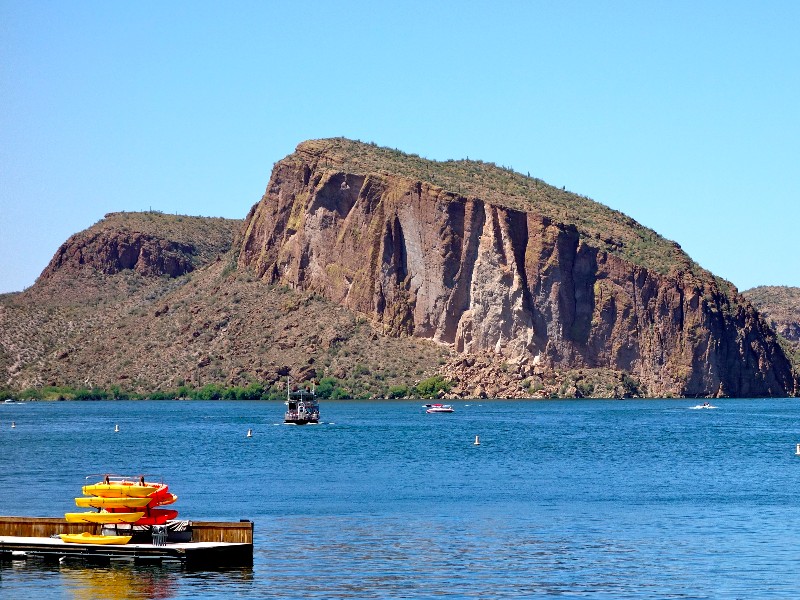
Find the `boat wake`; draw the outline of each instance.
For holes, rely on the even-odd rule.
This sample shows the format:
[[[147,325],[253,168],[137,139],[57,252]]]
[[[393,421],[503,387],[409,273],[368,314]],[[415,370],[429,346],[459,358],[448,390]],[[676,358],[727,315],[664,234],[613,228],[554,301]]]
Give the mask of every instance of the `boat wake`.
[[[692,410],[705,409],[716,409],[719,407],[705,403],[707,404],[700,405],[696,405],[692,407],[688,408]]]

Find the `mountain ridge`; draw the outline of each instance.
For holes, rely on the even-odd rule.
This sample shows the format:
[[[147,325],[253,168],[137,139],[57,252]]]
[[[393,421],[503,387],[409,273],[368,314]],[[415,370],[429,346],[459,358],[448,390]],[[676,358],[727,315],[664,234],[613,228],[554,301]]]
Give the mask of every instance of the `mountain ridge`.
[[[520,377],[536,378],[540,369],[609,369],[633,374],[643,382],[648,395],[781,395],[795,392],[795,374],[768,326],[731,284],[700,268],[675,244],[607,207],[495,166],[469,161],[439,163],[366,144],[338,139],[302,142],[294,153],[276,164],[264,197],[246,218],[238,267],[251,269],[264,281],[316,292],[369,318],[375,327],[394,335],[410,335],[449,344],[460,353],[492,353],[521,366]],[[462,181],[466,193],[449,191]],[[449,375],[458,378],[457,367]]]
[[[113,388],[145,393],[189,387],[262,385],[275,394],[287,375],[298,381],[323,380],[346,395],[368,397],[402,396],[427,377],[443,383],[438,394],[459,397],[783,396],[797,393],[797,377],[770,327],[732,285],[699,267],[678,246],[619,212],[536,179],[481,161],[432,161],[373,145],[338,138],[303,142],[275,166],[265,193],[243,221],[146,213],[116,213],[66,241],[31,289],[0,298],[0,383],[10,391],[63,386]]]

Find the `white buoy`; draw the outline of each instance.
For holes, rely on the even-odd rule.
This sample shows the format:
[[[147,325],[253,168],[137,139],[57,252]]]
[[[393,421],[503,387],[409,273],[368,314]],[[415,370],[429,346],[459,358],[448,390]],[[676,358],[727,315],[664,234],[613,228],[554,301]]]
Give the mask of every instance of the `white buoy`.
[[[799,442],[796,446],[796,450],[795,454],[799,456],[800,456],[800,444]]]
[[[119,426],[118,424],[115,424],[115,427],[114,431],[115,433],[120,431]]]
[[[252,431],[253,430],[249,429],[248,430],[246,437],[251,438],[252,436]]]
[[[480,445],[480,440],[478,435],[476,435],[475,438],[474,445],[476,446]]]
[[[11,428],[16,428],[15,422],[13,421],[12,420]]]

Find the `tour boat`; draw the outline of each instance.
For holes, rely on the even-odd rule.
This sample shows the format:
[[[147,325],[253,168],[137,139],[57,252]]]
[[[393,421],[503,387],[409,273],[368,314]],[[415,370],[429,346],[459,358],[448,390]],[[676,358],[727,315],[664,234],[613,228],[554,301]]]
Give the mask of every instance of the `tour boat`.
[[[450,413],[455,412],[451,405],[445,404],[426,404],[425,407],[427,407],[426,413],[430,414],[437,413]]]
[[[96,535],[84,532],[79,534],[59,534],[59,537],[66,543],[91,544],[101,544],[105,545],[114,544],[120,545],[127,544],[132,538],[132,536],[114,535]]]
[[[319,407],[314,390],[307,389],[295,391],[291,391],[288,378],[287,379],[287,400],[285,403],[287,407],[284,419],[284,423],[289,424],[301,425],[308,424],[318,424],[320,416],[319,413]]]

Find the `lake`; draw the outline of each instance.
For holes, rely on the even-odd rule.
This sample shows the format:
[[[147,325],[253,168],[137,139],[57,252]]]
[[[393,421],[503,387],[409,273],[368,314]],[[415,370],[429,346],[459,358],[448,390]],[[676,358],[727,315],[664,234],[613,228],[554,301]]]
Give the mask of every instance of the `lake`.
[[[495,598],[576,597],[623,598],[791,598],[800,595],[800,514],[797,488],[800,405],[797,400],[717,400],[713,410],[693,409],[698,400],[455,401],[453,414],[426,415],[421,401],[322,401],[320,426],[283,426],[283,404],[272,402],[129,401],[0,403],[0,515],[57,516],[72,510],[86,475],[102,473],[145,474],[165,481],[178,496],[179,519],[255,521],[254,568],[191,572],[176,565],[87,567],[74,561],[52,566],[35,560],[6,562],[0,568],[0,596],[19,598]]]

